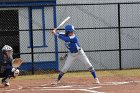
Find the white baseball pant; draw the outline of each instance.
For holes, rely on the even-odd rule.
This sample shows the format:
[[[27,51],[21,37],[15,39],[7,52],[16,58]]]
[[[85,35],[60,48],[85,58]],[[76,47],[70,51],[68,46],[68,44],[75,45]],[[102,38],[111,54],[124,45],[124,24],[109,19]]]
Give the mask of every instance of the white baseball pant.
[[[62,69],[61,72],[66,73],[75,60],[77,59],[84,63],[87,68],[88,68],[92,67],[93,69],[93,67],[86,55],[82,48],[81,47],[81,51],[80,49],[77,53],[68,53],[68,56]]]

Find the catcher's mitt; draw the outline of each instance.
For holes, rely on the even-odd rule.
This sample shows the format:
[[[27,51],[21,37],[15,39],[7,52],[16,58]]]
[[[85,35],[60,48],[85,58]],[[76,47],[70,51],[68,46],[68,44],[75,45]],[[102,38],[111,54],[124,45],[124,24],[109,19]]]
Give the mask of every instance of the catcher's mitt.
[[[13,58],[12,64],[13,68],[18,68],[23,62],[21,58],[15,58],[14,60]]]

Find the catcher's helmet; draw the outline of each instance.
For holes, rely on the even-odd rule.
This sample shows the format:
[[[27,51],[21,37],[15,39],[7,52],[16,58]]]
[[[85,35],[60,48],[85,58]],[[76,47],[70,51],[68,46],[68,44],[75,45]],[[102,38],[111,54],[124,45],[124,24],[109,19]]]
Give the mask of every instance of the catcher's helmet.
[[[2,52],[12,50],[14,49],[10,46],[8,45],[6,45],[2,48]]]
[[[66,25],[65,27],[65,31],[68,32],[73,32],[75,30],[73,25]]]

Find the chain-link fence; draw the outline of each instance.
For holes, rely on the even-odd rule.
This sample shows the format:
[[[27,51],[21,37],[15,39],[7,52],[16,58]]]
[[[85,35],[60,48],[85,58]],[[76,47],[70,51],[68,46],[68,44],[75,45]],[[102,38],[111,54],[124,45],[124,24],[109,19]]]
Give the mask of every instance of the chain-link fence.
[[[14,50],[14,58],[18,57],[22,58],[24,62],[20,68],[23,71],[34,74],[37,73],[46,73],[55,71],[59,71],[63,66],[65,62],[65,59],[60,59],[68,52],[64,45],[64,42],[56,38],[51,34],[51,30],[62,22],[66,17],[70,16],[72,18],[65,24],[70,24],[74,25],[76,30],[75,33],[79,38],[79,42],[86,54],[95,69],[120,69],[135,68],[139,68],[140,66],[139,62],[140,58],[140,43],[139,37],[140,21],[140,3],[107,3],[103,4],[73,4],[51,5],[24,6],[2,7],[0,9],[0,40],[1,40],[0,44],[1,48],[6,44],[12,46]],[[69,70],[72,71],[76,71],[87,70],[83,64],[76,60]],[[64,32],[64,25],[58,31]]]
[[[110,4],[106,3],[101,3],[103,4],[78,4],[58,5],[57,8],[57,15],[58,13],[57,19],[61,20],[61,17],[71,16],[72,18],[69,22],[69,23],[74,25],[76,29],[76,31],[75,31],[79,38],[80,43],[94,67],[96,69],[123,69],[134,68],[138,68],[140,67],[139,60],[139,25],[139,7],[140,9],[139,3],[114,3]],[[84,68],[84,64],[78,63],[76,61],[75,66],[71,67],[72,71],[77,69],[81,70],[85,70],[87,68]],[[63,48],[59,47],[61,51],[65,48]]]

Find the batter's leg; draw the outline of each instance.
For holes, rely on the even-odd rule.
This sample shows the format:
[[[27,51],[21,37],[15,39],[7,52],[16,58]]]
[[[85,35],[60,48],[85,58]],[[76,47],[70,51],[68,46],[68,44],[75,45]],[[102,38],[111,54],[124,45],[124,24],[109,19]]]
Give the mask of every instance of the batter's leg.
[[[86,55],[82,49],[78,52],[80,52],[77,59],[78,59],[85,64],[86,68],[88,68],[93,67]]]
[[[74,62],[75,58],[69,55],[68,56],[63,67],[58,76],[57,80],[53,83],[51,84],[53,85],[57,85],[60,81],[63,76],[68,70],[72,64]]]
[[[97,78],[96,73],[93,67],[92,67],[88,68],[88,69],[94,78]]]
[[[79,55],[78,58],[80,61],[84,63],[92,75],[96,81],[96,83],[99,83],[99,81],[97,77],[96,72],[93,67],[88,58],[84,52],[85,51],[81,50]]]

